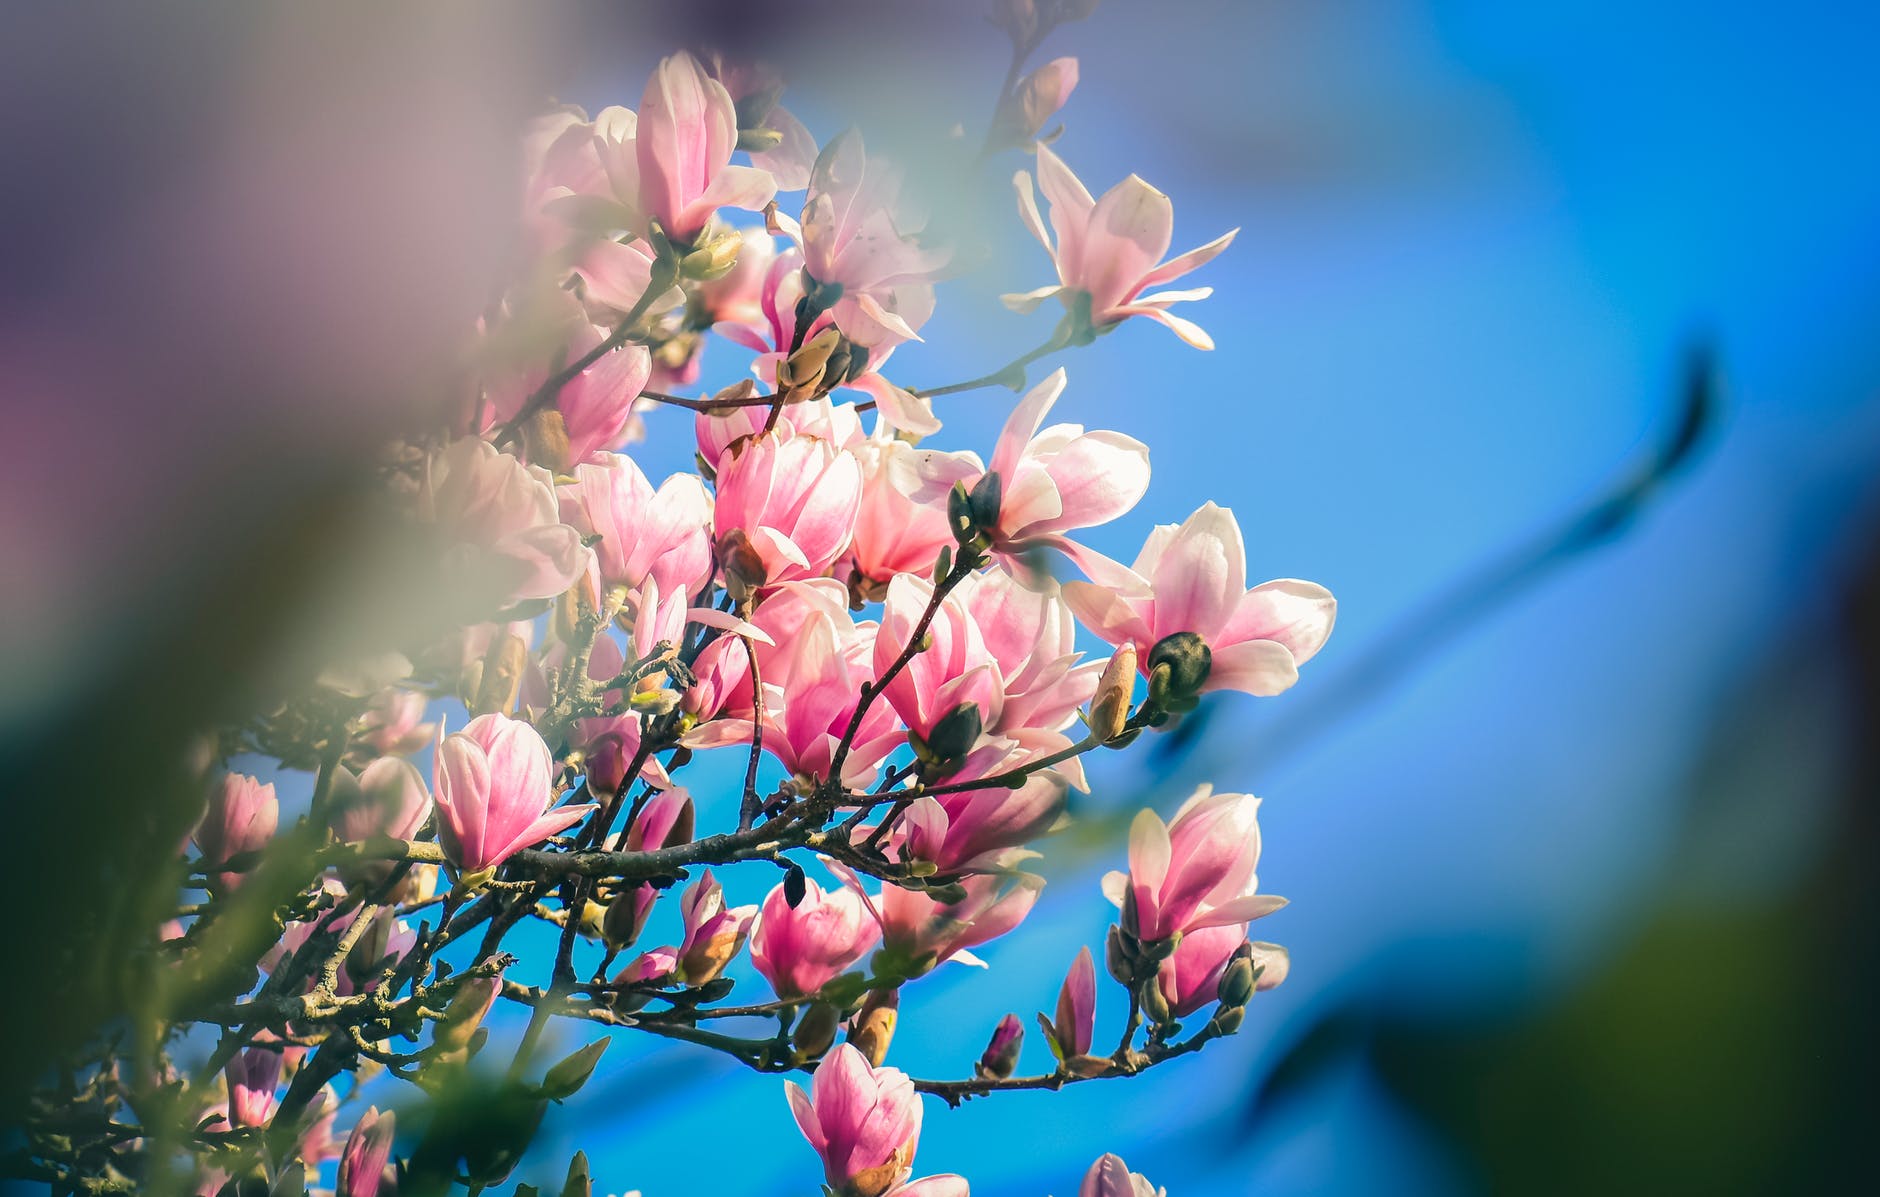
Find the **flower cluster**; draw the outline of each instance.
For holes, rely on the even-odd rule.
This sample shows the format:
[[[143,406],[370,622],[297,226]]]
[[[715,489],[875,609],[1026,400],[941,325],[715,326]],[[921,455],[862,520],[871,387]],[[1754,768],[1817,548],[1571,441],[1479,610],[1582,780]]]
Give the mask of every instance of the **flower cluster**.
[[[1055,59],[1008,84],[986,146],[1034,154],[1051,230],[1022,171],[1017,215],[1048,249],[1059,282],[1011,301],[1024,311],[1055,295],[1065,313],[1041,349],[971,384],[908,388],[897,350],[920,339],[956,254],[927,234],[899,170],[848,131],[817,145],[762,67],[679,52],[659,63],[634,109],[546,113],[524,138],[520,221],[527,258],[480,322],[466,392],[443,420],[394,448],[390,495],[453,605],[440,632],[397,645],[372,685],[319,686],[216,741],[220,758],[258,749],[318,773],[305,818],[256,776],[216,769],[188,868],[206,898],[185,910],[161,943],[161,1034],[205,1022],[222,1028],[217,1064],[166,1089],[202,1192],[300,1184],[333,1161],[345,1197],[505,1179],[546,1108],[581,1089],[608,1039],[553,1064],[538,1060],[551,1019],[624,1027],[724,1052],[757,1070],[813,1072],[809,1090],[788,1082],[789,1107],[839,1197],[964,1197],[960,1175],[913,1176],[925,1094],[944,1099],[1136,1074],[1238,1029],[1251,996],[1285,978],[1286,952],[1247,933],[1284,900],[1257,891],[1258,799],[1202,788],[1168,820],[1146,809],[1129,826],[1126,868],[1101,884],[1120,912],[1100,956],[1128,1001],[1119,1042],[1098,1038],[1098,955],[1081,948],[1042,1027],[1050,1068],[1022,1076],[1023,1022],[1011,1014],[959,1080],[918,1080],[887,1064],[904,989],[1020,927],[1044,886],[1025,866],[1089,782],[1083,760],[1173,724],[1214,691],[1279,695],[1327,640],[1335,605],[1323,587],[1288,579],[1248,587],[1240,524],[1214,503],[1153,532],[1127,568],[1079,539],[1134,512],[1151,489],[1150,447],[1123,433],[1061,420],[1077,396],[1062,365],[1027,386],[1026,368],[1143,316],[1203,349],[1213,342],[1169,307],[1208,292],[1156,290],[1225,250],[1233,233],[1164,262],[1174,220],[1169,199],[1133,175],[1095,201],[1055,151],[1035,139],[1078,82],[1076,59]],[[1003,381],[1022,392],[993,443],[946,443],[942,395]],[[420,1142],[374,1106],[336,1139],[336,1111],[369,1095],[368,1069],[416,1086],[438,1103]],[[1088,6],[1042,0],[1000,8],[1023,53]],[[642,438],[677,440],[697,467],[655,482],[625,449]],[[1085,1195],[1152,1192],[1109,1155],[1082,1182]],[[511,929],[545,923],[556,950],[530,960],[504,949]],[[734,903],[732,865],[767,867],[773,886]],[[722,1004],[746,968],[769,993],[737,1008]],[[529,1008],[517,1039],[488,1017],[500,1001]],[[709,355],[735,382],[695,394]],[[662,947],[639,946],[658,917],[676,930]],[[259,971],[229,970],[252,940]]]

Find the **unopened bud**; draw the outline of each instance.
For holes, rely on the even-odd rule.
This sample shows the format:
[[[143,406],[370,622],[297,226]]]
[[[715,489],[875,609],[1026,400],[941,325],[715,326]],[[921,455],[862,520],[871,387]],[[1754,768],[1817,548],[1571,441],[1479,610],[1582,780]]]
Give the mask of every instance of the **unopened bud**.
[[[943,769],[957,767],[978,741],[983,730],[983,717],[977,703],[967,702],[960,704],[935,724],[930,735],[923,740],[924,755],[935,767]]]
[[[1148,660],[1152,672],[1165,665],[1169,668],[1166,685],[1169,705],[1177,706],[1198,696],[1211,671],[1211,651],[1205,640],[1196,633],[1183,631],[1163,638],[1151,649]]]
[[[562,413],[550,405],[537,410],[525,423],[521,431],[529,462],[542,466],[554,474],[564,474],[573,466],[570,440]]]
[[[741,132],[760,129],[776,107],[782,93],[782,84],[773,84],[750,91],[735,102],[737,125]],[[741,144],[740,149],[749,149]]]
[[[589,1174],[587,1152],[576,1151],[573,1159],[568,1161],[568,1179],[561,1182],[561,1197],[594,1197],[594,1177]]]
[[[1005,1079],[1015,1072],[1024,1036],[1023,1026],[1015,1014],[1007,1013],[997,1026],[974,1070],[979,1077],[991,1079]]]
[[[1139,992],[1140,1005],[1144,1014],[1154,1025],[1162,1026],[1171,1022],[1173,1017],[1169,1003],[1161,987],[1158,976],[1152,974],[1141,986]]]
[[[744,603],[767,582],[767,571],[762,558],[743,530],[733,528],[719,537],[717,545],[717,554],[728,592],[736,603]]]
[[[473,977],[458,984],[435,1028],[435,1041],[440,1048],[453,1050],[467,1047],[502,989],[502,978],[498,975]]]
[[[1122,735],[1126,725],[1137,674],[1137,656],[1133,643],[1126,643],[1113,654],[1100,677],[1090,710],[1090,734],[1100,743],[1109,744]]]
[[[1234,953],[1217,986],[1217,997],[1223,1007],[1240,1007],[1247,1004],[1255,990],[1256,973],[1251,958],[1252,948],[1244,942]]]
[[[1240,1006],[1221,1006],[1210,1021],[1220,1035],[1229,1035],[1236,1033],[1244,1021],[1245,1008]]]
[[[898,1021],[898,988],[884,988],[870,991],[861,1008],[852,1021],[848,1039],[868,1060],[872,1067],[880,1067],[889,1049]]]
[[[639,884],[622,889],[605,908],[600,927],[601,937],[610,948],[617,951],[632,945],[643,931],[657,897],[657,890],[649,885]]]
[[[577,1093],[590,1077],[611,1039],[601,1038],[578,1050],[549,1069],[541,1086],[542,1095],[552,1100],[560,1101]]]
[[[1132,938],[1120,926],[1111,925],[1106,939],[1105,950],[1106,968],[1113,979],[1124,985],[1133,984],[1136,972],[1136,956],[1132,948]]]
[[[823,385],[826,371],[831,357],[841,342],[841,333],[832,326],[826,328],[807,341],[776,368],[777,390],[792,400],[810,398],[828,388]]]
[[[798,1023],[791,1037],[792,1057],[800,1064],[820,1058],[833,1043],[840,1023],[840,1014],[836,1007],[820,1002],[811,1005]]]
[[[528,646],[520,637],[506,630],[494,636],[477,675],[474,692],[467,696],[470,709],[474,715],[507,712],[513,708],[528,661]]]

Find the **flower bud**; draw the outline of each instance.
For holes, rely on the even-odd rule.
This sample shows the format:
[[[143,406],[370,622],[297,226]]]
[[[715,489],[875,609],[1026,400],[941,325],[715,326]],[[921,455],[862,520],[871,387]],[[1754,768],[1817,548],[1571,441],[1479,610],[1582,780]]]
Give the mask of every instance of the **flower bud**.
[[[561,1191],[561,1197],[592,1197],[593,1183],[587,1158],[584,1152],[578,1151],[571,1160],[567,1175]]]
[[[1113,654],[1101,675],[1091,704],[1089,724],[1091,735],[1103,744],[1110,744],[1123,734],[1126,726],[1137,674],[1137,655],[1133,644],[1127,642]]]
[[[1255,970],[1251,959],[1252,949],[1250,944],[1243,943],[1234,953],[1218,984],[1217,997],[1223,1007],[1240,1007],[1246,1005],[1255,990]]]
[[[736,148],[745,152],[755,154],[775,149],[783,140],[783,134],[777,130],[759,127],[740,129]]]
[[[1023,1026],[1015,1014],[1008,1013],[998,1024],[986,1048],[975,1067],[976,1075],[989,1079],[1006,1079],[1015,1072],[1024,1037]]]
[[[502,989],[501,975],[473,977],[460,982],[445,1008],[443,1018],[437,1022],[434,1033],[436,1045],[445,1051],[467,1048]]]
[[[1173,1021],[1173,1016],[1167,999],[1155,979],[1152,977],[1138,989],[1141,1008],[1145,1016],[1156,1026],[1164,1026]]]
[[[541,1095],[552,1100],[560,1101],[577,1093],[590,1077],[611,1039],[601,1038],[576,1051],[549,1069],[541,1086]]]
[[[570,438],[563,413],[552,405],[538,410],[526,421],[521,430],[528,462],[545,468],[555,475],[566,474],[573,464]]]
[[[873,1067],[880,1067],[887,1053],[898,1021],[899,989],[891,987],[871,990],[852,1022],[847,1041],[856,1046]]]
[[[810,1006],[798,1023],[792,1034],[791,1043],[794,1058],[799,1064],[822,1057],[833,1043],[840,1023],[840,1013],[836,1007],[823,1002],[816,1002]]]
[[[1220,1006],[1210,1022],[1222,1036],[1236,1033],[1244,1021],[1245,1008],[1240,1006]]]
[[[395,1133],[395,1114],[389,1110],[381,1114],[374,1105],[361,1115],[347,1140],[340,1159],[335,1192],[337,1197],[376,1197],[380,1192]]]
[[[1077,85],[1079,74],[1077,58],[1061,57],[1044,64],[1023,79],[1016,92],[1018,111],[1022,118],[1022,134],[1027,137],[1035,136],[1064,105]]]
[[[920,737],[910,728],[909,741],[925,761],[943,772],[957,768],[978,741],[983,730],[983,717],[977,703],[965,702],[957,706],[935,724],[929,737]]]
[[[1111,925],[1106,940],[1106,968],[1112,978],[1124,985],[1132,984],[1137,970],[1137,955],[1134,949],[1133,938],[1118,925]]]
[[[830,360],[842,340],[840,332],[831,325],[812,337],[776,367],[777,390],[791,401],[810,398],[829,388],[824,383]]]
[[[466,701],[472,715],[503,713],[514,708],[522,679],[528,663],[528,645],[521,637],[511,632],[504,631],[493,638],[480,667],[466,674]]]
[[[1194,632],[1177,632],[1158,641],[1150,651],[1148,662],[1152,673],[1164,665],[1168,667],[1167,682],[1169,705],[1176,706],[1190,702],[1198,696],[1211,670],[1211,652],[1206,642]]]
[[[717,549],[718,560],[725,579],[726,589],[736,603],[744,603],[767,582],[767,571],[763,559],[742,529],[734,528],[724,533],[718,540]]]

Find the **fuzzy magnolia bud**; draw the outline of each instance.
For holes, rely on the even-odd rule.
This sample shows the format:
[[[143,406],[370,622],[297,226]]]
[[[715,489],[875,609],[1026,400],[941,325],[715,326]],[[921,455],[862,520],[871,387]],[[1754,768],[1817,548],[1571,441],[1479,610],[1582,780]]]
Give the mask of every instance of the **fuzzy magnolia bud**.
[[[541,1087],[542,1096],[558,1101],[574,1095],[582,1088],[590,1077],[611,1040],[603,1037],[587,1045],[562,1060],[548,1070]]]
[[[996,472],[988,471],[968,490],[963,482],[956,483],[948,495],[948,517],[951,530],[963,553],[976,557],[990,546],[997,528],[1003,500],[1002,481]]]
[[[573,464],[570,438],[562,412],[553,407],[545,407],[535,412],[525,423],[521,431],[529,461],[547,468],[552,474],[565,474]]]
[[[1101,743],[1109,744],[1122,735],[1126,726],[1137,674],[1137,655],[1133,644],[1125,643],[1112,656],[1102,673],[1091,705],[1089,723],[1091,735]]]
[[[529,657],[528,645],[521,637],[506,631],[494,637],[483,660],[466,674],[466,703],[473,715],[507,712],[514,707]]]
[[[717,556],[725,579],[727,591],[736,602],[743,603],[767,582],[767,571],[762,557],[742,529],[733,528],[718,539]]]
[[[1218,984],[1217,995],[1222,1007],[1240,1007],[1247,1004],[1255,990],[1256,974],[1252,961],[1252,946],[1244,942],[1234,953]]]
[[[979,741],[983,728],[983,717],[977,703],[966,702],[957,706],[934,725],[930,737],[921,737],[910,728],[909,741],[922,761],[942,771],[956,767]]]
[[[827,389],[825,380],[831,358],[842,341],[841,335],[832,325],[812,337],[776,367],[777,391],[791,401],[810,398]],[[846,358],[841,367],[846,369]]]
[[[1194,632],[1178,632],[1163,638],[1151,649],[1148,660],[1153,675],[1166,669],[1164,687],[1161,703],[1173,709],[1192,705],[1211,672],[1211,652],[1206,642]]]
[[[873,1067],[880,1067],[887,1053],[898,1021],[899,988],[871,990],[851,1024],[847,1040],[858,1048]]]
[[[976,1065],[975,1071],[978,1076],[990,1079],[1005,1079],[1015,1072],[1023,1041],[1024,1033],[1022,1024],[1015,1014],[1008,1013],[998,1024],[986,1048]]]
[[[584,1152],[577,1152],[572,1159],[561,1192],[561,1197],[592,1197],[593,1183],[587,1158]]]
[[[494,1003],[503,986],[500,975],[475,977],[459,982],[435,1028],[435,1042],[442,1050],[459,1050],[467,1047]]]
[[[1158,1026],[1166,1025],[1174,1019],[1167,999],[1155,978],[1151,977],[1138,990],[1140,1005],[1145,1016],[1154,1024]]]
[[[811,1005],[798,1023],[791,1037],[793,1056],[799,1064],[821,1057],[833,1043],[840,1023],[840,1013],[836,1007],[821,1001]]]

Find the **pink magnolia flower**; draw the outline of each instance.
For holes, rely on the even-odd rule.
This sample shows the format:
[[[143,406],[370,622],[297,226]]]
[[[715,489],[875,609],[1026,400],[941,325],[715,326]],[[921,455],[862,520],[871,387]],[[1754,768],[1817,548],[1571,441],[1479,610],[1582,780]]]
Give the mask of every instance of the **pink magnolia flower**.
[[[222,776],[211,790],[208,809],[196,826],[193,837],[213,887],[220,890],[231,890],[241,885],[242,873],[213,869],[244,853],[260,851],[271,840],[278,826],[279,806],[272,783],[263,783],[249,775],[230,773]]]
[[[825,1179],[832,1190],[848,1197],[884,1197],[908,1180],[918,1145],[922,1118],[920,1099],[908,1075],[892,1067],[873,1068],[855,1046],[845,1043],[834,1048],[817,1067],[808,1094],[794,1082],[786,1081],[786,1094],[800,1131],[823,1161]]]
[[[1020,170],[1014,178],[1022,220],[1055,261],[1060,283],[1004,299],[1014,310],[1029,311],[1054,294],[1073,311],[1088,301],[1090,327],[1100,332],[1135,314],[1165,324],[1187,343],[1201,349],[1214,348],[1208,334],[1188,320],[1170,314],[1167,309],[1176,302],[1206,298],[1212,288],[1143,293],[1192,272],[1222,252],[1238,233],[1236,229],[1201,247],[1159,264],[1172,238],[1172,205],[1167,197],[1133,174],[1094,201],[1081,182],[1047,146],[1037,146],[1038,181],[1050,205],[1050,221],[1057,238],[1055,246],[1040,217],[1029,173]]]
[[[867,157],[859,134],[850,129],[825,145],[812,170],[799,236],[808,273],[822,287],[841,287],[840,295],[829,309],[836,326],[855,343],[869,347],[918,339],[916,329],[932,310],[932,285],[950,260],[947,252],[922,248],[914,239],[924,225],[901,207],[901,172]]]
[[[943,454],[917,448],[897,438],[874,438],[852,448],[863,470],[862,498],[854,528],[852,550],[855,570],[864,580],[884,586],[900,573],[930,574],[941,549],[955,543],[944,501],[935,495],[923,501],[923,473],[956,473],[962,477],[983,474],[984,464],[971,452]],[[924,460],[937,455],[948,460],[938,467],[923,465]]]
[[[861,960],[879,941],[880,929],[857,893],[842,886],[826,893],[813,879],[805,882],[805,896],[793,909],[786,900],[784,884],[774,887],[761,906],[750,938],[750,957],[758,972],[768,980],[779,997],[788,1000],[808,997]]]
[[[1317,653],[1330,635],[1336,614],[1336,599],[1320,585],[1287,578],[1246,590],[1245,551],[1240,529],[1231,512],[1208,502],[1179,526],[1160,525],[1151,533],[1130,569],[1088,552],[1079,559],[1094,581],[1066,583],[1064,597],[1084,625],[1111,644],[1134,643],[1143,675],[1150,674],[1152,648],[1165,637],[1185,631],[1198,635],[1209,646],[1211,662],[1202,691],[1231,689],[1262,696],[1276,695],[1297,682],[1298,667]]]
[[[892,385],[879,373],[898,345],[911,338],[882,330],[865,344],[837,323],[831,311],[817,312],[806,328],[798,329],[798,305],[809,289],[802,252],[792,247],[775,257],[759,290],[760,321],[741,325],[728,323],[716,326],[716,331],[758,354],[751,365],[754,376],[768,387],[775,384],[778,364],[795,348],[832,326],[849,339],[852,351],[866,355],[861,371],[830,382],[834,386],[863,391],[875,401],[883,417],[893,426],[918,435],[930,435],[942,427],[932,413],[931,402]],[[898,288],[894,300],[900,320],[911,331],[921,327],[933,311],[932,287]]]
[[[991,733],[1015,733],[1023,729],[1057,732],[1076,722],[1078,709],[1091,699],[1105,663],[1078,664],[1082,654],[1075,649],[1076,622],[1056,583],[1047,576],[1028,582],[1001,568],[970,576],[957,590],[999,670],[1003,704],[998,718],[986,729]]]
[[[637,590],[651,577],[662,595],[693,595],[710,579],[713,567],[710,534],[713,502],[697,474],[680,473],[670,476],[655,490],[636,462],[631,457],[607,452],[573,470],[573,482],[559,488],[561,519],[592,542],[597,571],[602,585]]]
[[[678,957],[671,947],[661,947],[642,952],[611,978],[614,985],[623,986],[652,982],[663,983],[674,975],[678,967]]]
[[[853,450],[866,442],[859,415],[851,403],[836,404],[826,397],[787,405],[780,415],[778,428],[788,427],[795,435],[818,438],[840,449]],[[735,408],[723,415],[699,414],[694,421],[699,457],[715,469],[723,462],[726,451],[734,444],[759,435],[768,417],[768,408],[759,404]]]
[[[329,822],[335,837],[343,842],[354,842],[381,835],[399,839],[413,839],[431,814],[433,804],[428,790],[414,765],[400,757],[384,757],[370,763],[357,776],[343,767],[336,769],[329,799],[330,811]]]
[[[445,738],[438,747],[434,771],[439,841],[460,872],[470,877],[489,872],[516,852],[576,824],[597,808],[593,803],[547,810],[552,798],[553,760],[547,745],[529,723],[489,713],[472,720],[463,731]]]
[[[1001,784],[920,797],[910,805],[888,841],[906,850],[910,858],[930,861],[943,873],[1004,870],[1034,854],[1021,847],[1044,834],[1063,816],[1069,783],[1081,783],[1081,771],[1068,775],[1048,769],[1032,773],[1016,792]],[[982,744],[950,778],[951,786],[1004,773],[1068,742],[1060,736],[1030,738],[1039,742],[989,740]]]
[[[1111,1153],[1100,1157],[1085,1176],[1079,1191],[1079,1197],[1166,1197],[1166,1190],[1154,1186],[1142,1174],[1132,1174],[1120,1156]]]
[[[396,1123],[394,1111],[381,1114],[374,1105],[362,1114],[349,1136],[341,1156],[336,1185],[336,1197],[378,1197],[394,1140]]]
[[[731,95],[691,54],[682,52],[660,62],[643,94],[634,140],[638,171],[637,208],[646,217],[657,220],[669,238],[688,243],[702,230],[720,206],[759,210],[775,195],[775,184],[768,173],[756,168],[729,165],[738,140],[737,114]]]
[[[579,235],[579,230],[571,225],[572,203],[578,197],[604,192],[606,179],[594,144],[594,127],[579,109],[567,107],[536,117],[526,128],[523,139],[523,219],[527,245],[537,255],[552,255],[566,249]]]
[[[972,738],[958,744],[934,745],[944,758],[963,758],[975,746],[981,728],[998,722],[1003,697],[996,666],[977,625],[957,595],[946,595],[925,632],[931,646],[915,654],[891,679],[886,673],[911,641],[919,620],[928,607],[935,591],[931,583],[907,573],[891,580],[884,603],[881,626],[873,645],[874,676],[885,679],[883,694],[911,731],[928,742],[946,721],[945,738],[959,734],[956,711],[965,706],[977,708],[966,728]]]
[[[759,909],[755,905],[727,907],[722,889],[708,868],[683,892],[680,902],[685,936],[675,952],[678,976],[689,986],[703,985],[717,978],[745,944]]]
[[[417,751],[430,742],[434,735],[435,725],[423,720],[426,707],[426,697],[417,691],[393,688],[382,690],[374,695],[361,719],[355,739],[378,754],[404,756]]]
[[[305,1115],[306,1124],[298,1140],[298,1148],[303,1164],[316,1168],[326,1160],[339,1158],[339,1146],[333,1138],[333,1127],[338,1109],[338,1099],[330,1083],[319,1090]]]
[[[486,434],[513,421],[536,392],[564,365],[593,351],[606,336],[570,291],[556,290],[544,296],[532,293],[505,306],[503,317],[483,334],[488,357],[478,416],[470,431]],[[551,403],[560,416],[568,440],[567,461],[537,462],[558,470],[639,437],[639,397],[647,386],[652,366],[650,351],[643,345],[627,344],[607,353],[558,388]],[[589,255],[606,255],[597,242]],[[593,286],[586,289],[590,299],[595,297]],[[598,294],[607,296],[604,280]],[[611,325],[611,315],[599,317]],[[627,302],[639,299],[636,291]]]
[[[1006,934],[1017,927],[1031,911],[1045,882],[1038,876],[1020,873],[1010,878],[986,875],[965,878],[966,895],[960,902],[944,904],[926,894],[887,884],[872,898],[862,891],[860,880],[851,873],[844,876],[864,898],[882,928],[883,951],[894,958],[895,967],[907,976],[919,976],[950,960],[985,968],[985,963],[969,950]]]
[[[1261,847],[1257,816],[1259,799],[1247,794],[1215,793],[1204,783],[1182,806],[1168,825],[1151,809],[1144,808],[1132,822],[1128,849],[1129,871],[1108,873],[1103,880],[1104,893],[1125,911],[1126,928],[1148,942],[1217,926],[1247,923],[1285,906],[1286,899],[1257,892],[1257,866]],[[1133,908],[1135,926],[1127,926]]]
[[[814,579],[778,585],[762,601],[744,632],[755,642],[765,695],[764,748],[800,778],[822,779],[833,769],[834,754],[859,701],[860,687],[872,678],[871,658],[875,624],[855,622],[848,608],[846,587],[831,579]],[[682,707],[700,723],[683,737],[685,746],[702,749],[750,741],[754,711],[749,668],[749,650],[740,636],[722,636],[708,644],[693,664],[697,682],[682,699]],[[843,780],[850,785],[867,784],[881,762],[904,741],[892,708],[877,702],[866,711],[843,767]]]
[[[1026,394],[1007,419],[987,469],[1000,479],[1001,507],[994,540],[997,547],[1014,551],[1039,543],[1068,548],[1063,533],[1106,523],[1131,510],[1147,491],[1150,475],[1147,447],[1133,438],[1107,429],[1088,432],[1079,424],[1057,424],[1039,431],[1044,419],[1064,390],[1067,376],[1061,367]],[[953,485],[942,474],[932,473],[933,481]]]
[[[761,560],[764,571],[763,585],[823,575],[848,547],[860,502],[862,470],[854,456],[817,437],[794,435],[780,430],[732,444],[719,464],[713,529],[721,544],[731,530],[742,531]]]
[[[524,600],[555,598],[569,588],[588,568],[593,558],[577,531],[560,522],[552,480],[541,468],[532,469],[479,438],[462,438],[431,457],[425,504],[450,546],[444,560],[457,589],[505,605]]]
[[[228,1110],[230,1123],[237,1127],[258,1127],[267,1125],[278,1104],[276,1093],[281,1079],[283,1059],[280,1051],[262,1047],[244,1048],[230,1059],[224,1070],[228,1089]]]
[[[1060,1059],[1089,1054],[1094,1033],[1095,997],[1095,975],[1093,957],[1088,947],[1083,947],[1075,959],[1061,987],[1054,1016],[1050,1021],[1051,1037]]]

